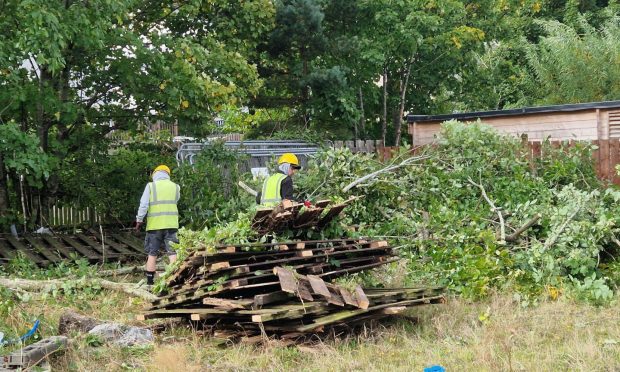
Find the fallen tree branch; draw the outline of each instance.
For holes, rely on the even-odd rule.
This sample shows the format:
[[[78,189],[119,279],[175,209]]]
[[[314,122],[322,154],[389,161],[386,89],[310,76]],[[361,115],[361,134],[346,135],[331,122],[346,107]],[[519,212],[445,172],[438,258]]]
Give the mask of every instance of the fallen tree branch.
[[[138,265],[136,266],[123,267],[118,269],[103,270],[96,273],[97,276],[100,277],[114,276],[132,274],[137,273],[141,273],[145,271],[144,265]],[[165,271],[165,266],[163,265],[156,265],[156,271]]]
[[[499,219],[500,225],[500,239],[499,244],[505,244],[506,240],[504,219],[501,210],[501,208],[497,208],[493,202],[488,196],[484,188],[481,183],[479,184],[475,183],[472,179],[468,177],[468,181],[473,185],[480,189],[483,197],[487,202],[490,206],[492,211],[493,212],[497,213]]]
[[[258,192],[254,190],[242,181],[238,181],[238,186],[239,186],[244,190],[250,194],[256,197],[258,194]]]
[[[388,166],[377,171],[371,173],[355,180],[346,186],[342,190],[343,192],[347,192],[354,187],[359,184],[365,181],[373,178],[383,173],[391,171],[410,164],[414,162],[430,158],[430,156],[419,156],[415,157],[411,157],[406,159],[398,164]]]
[[[534,216],[512,234],[506,237],[506,241],[511,242],[512,242],[516,241],[521,234],[535,224],[542,216],[540,213],[538,213]]]
[[[580,205],[571,215],[567,217],[567,218],[560,227],[545,243],[543,247],[545,249],[547,249],[553,245],[562,233],[567,226],[569,222],[573,220],[577,214],[581,209]]]
[[[0,277],[0,286],[8,288],[15,288],[30,291],[49,291],[55,288],[61,288],[64,283],[69,282],[66,280],[60,280],[56,279],[52,280],[43,280],[15,279]],[[105,289],[116,291],[123,292],[132,296],[142,298],[149,301],[155,300],[157,296],[145,290],[137,288],[134,283],[119,283],[101,279],[88,279],[76,281],[85,286],[92,285],[98,285]]]

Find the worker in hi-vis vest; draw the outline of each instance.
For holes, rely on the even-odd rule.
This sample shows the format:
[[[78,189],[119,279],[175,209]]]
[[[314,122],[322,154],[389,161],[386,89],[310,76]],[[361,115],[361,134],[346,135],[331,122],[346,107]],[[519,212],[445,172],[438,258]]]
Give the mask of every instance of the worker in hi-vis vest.
[[[168,166],[164,165],[158,165],[152,173],[152,181],[147,184],[140,200],[140,205],[137,213],[136,220],[135,230],[139,231],[145,217],[147,218],[146,227],[145,250],[148,256],[146,266],[147,286],[153,286],[156,268],[156,262],[159,251],[163,243],[170,262],[173,263],[176,259],[176,253],[171,246],[171,242],[178,243],[177,232],[179,225],[177,204],[180,198],[180,186],[170,180],[170,170]]]
[[[258,194],[256,198],[257,203],[263,206],[270,207],[278,205],[284,200],[295,200],[293,196],[293,182],[292,177],[297,170],[301,169],[297,156],[291,153],[285,153],[278,159],[278,171],[270,176],[264,181],[262,189]]]

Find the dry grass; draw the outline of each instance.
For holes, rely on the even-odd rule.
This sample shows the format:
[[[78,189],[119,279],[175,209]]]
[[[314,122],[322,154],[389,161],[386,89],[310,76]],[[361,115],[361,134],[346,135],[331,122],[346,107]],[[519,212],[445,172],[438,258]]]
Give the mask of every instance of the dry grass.
[[[90,347],[83,336],[77,336],[68,351],[55,359],[54,366],[59,370],[97,371],[106,370],[189,371],[216,370],[300,370],[333,371],[363,370],[382,371],[419,371],[428,365],[439,364],[453,371],[620,371],[620,310],[615,306],[598,308],[565,300],[543,303],[535,308],[522,308],[508,297],[497,296],[484,302],[472,303],[454,299],[445,305],[431,306],[413,311],[410,315],[417,317],[416,322],[402,320],[362,330],[361,334],[338,340],[325,341],[313,346],[281,347],[275,344],[259,348],[237,345],[226,348],[215,347],[212,342],[194,334],[193,330],[183,327],[169,330],[159,335],[156,346],[143,348]],[[131,316],[138,312],[142,305],[122,295],[106,292],[97,299],[73,302],[67,305],[99,318],[135,324]],[[65,307],[62,301],[48,299],[32,301],[18,309],[22,320],[45,312],[45,325],[42,330],[45,336],[54,334],[57,318]],[[9,324],[4,320],[3,329]]]

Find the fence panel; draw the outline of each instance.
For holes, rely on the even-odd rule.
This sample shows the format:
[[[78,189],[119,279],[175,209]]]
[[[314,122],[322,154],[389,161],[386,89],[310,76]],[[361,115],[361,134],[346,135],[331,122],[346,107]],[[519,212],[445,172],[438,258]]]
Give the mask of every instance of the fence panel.
[[[620,138],[614,138],[612,139],[605,139],[589,141],[592,145],[598,147],[592,153],[592,158],[594,162],[595,170],[598,178],[602,180],[611,182],[620,186],[620,177],[616,175],[615,165],[620,164]],[[543,145],[540,141],[528,141],[527,144],[532,158],[544,158],[546,154],[544,150]],[[562,148],[566,150],[575,146],[577,142],[573,141],[550,141],[551,148]]]
[[[52,227],[65,226],[69,226],[87,224],[93,225],[102,222],[101,216],[97,213],[96,209],[88,207],[83,209],[79,209],[69,206],[52,206],[46,218],[47,224]]]

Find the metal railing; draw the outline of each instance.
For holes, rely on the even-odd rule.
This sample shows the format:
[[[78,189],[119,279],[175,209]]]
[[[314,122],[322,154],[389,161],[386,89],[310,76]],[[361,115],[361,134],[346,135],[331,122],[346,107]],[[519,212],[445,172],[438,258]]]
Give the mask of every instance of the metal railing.
[[[300,141],[272,140],[254,140],[252,141],[230,141],[224,142],[224,147],[245,156],[247,160],[242,165],[242,170],[248,171],[252,168],[265,167],[276,158],[285,153],[291,152],[298,156],[302,166],[307,165],[307,156],[317,153],[320,148],[316,145]],[[179,165],[183,163],[195,164],[196,158],[205,148],[212,146],[212,142],[206,142],[202,143],[187,143],[181,144],[177,152],[176,159]]]

